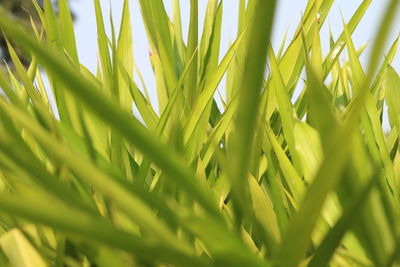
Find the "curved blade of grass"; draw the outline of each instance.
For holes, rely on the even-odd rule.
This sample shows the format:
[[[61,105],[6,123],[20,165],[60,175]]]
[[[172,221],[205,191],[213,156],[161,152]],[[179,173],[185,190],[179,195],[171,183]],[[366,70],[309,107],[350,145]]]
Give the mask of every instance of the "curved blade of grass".
[[[76,45],[76,41],[72,17],[67,0],[59,0],[58,3],[58,8],[60,25],[60,29],[61,37],[63,41],[63,45],[66,51],[74,63],[78,65],[79,63],[79,59]]]
[[[260,223],[264,228],[264,230],[268,232],[276,243],[281,240],[280,230],[275,212],[270,199],[262,188],[257,182],[253,176],[249,180],[249,188],[251,195],[255,216]]]
[[[307,98],[308,102],[307,107],[307,122],[313,127],[318,130],[322,142],[324,145],[329,135],[336,125],[336,118],[331,107],[332,96],[323,83],[324,74],[321,70],[322,60],[322,51],[319,34],[319,29],[316,24],[314,27],[314,36],[312,44],[312,52],[311,59],[309,59],[307,50],[304,50],[308,82],[307,87]],[[303,37],[304,47],[305,45],[305,38]]]
[[[108,38],[106,34],[105,29],[101,6],[99,0],[94,0],[95,13],[96,17],[97,32],[98,38],[97,37],[98,42],[99,54],[100,64],[104,86],[108,90],[112,90],[112,82],[113,78],[112,71],[112,66],[110,54],[108,44]],[[111,95],[111,92],[108,93]]]
[[[195,52],[198,45],[198,0],[190,0],[190,15],[189,28],[187,49],[186,56],[186,61],[189,61],[192,56]],[[190,66],[189,72],[185,81],[184,85],[184,89],[186,93],[186,99],[190,106],[194,101],[195,97],[197,93],[197,84],[198,76],[197,78],[198,59],[198,55],[196,52],[196,56],[194,59],[194,64]]]
[[[53,5],[50,0],[46,0],[44,3],[44,22],[46,33],[47,43],[58,48],[63,50],[63,55],[66,51],[69,58],[74,64],[78,64],[78,59],[73,28],[71,15],[65,3],[59,2],[60,12],[59,16],[60,24],[54,10]],[[52,90],[55,98],[60,119],[79,132],[79,125],[78,110],[74,99],[71,94],[65,91],[62,84],[59,83],[52,75],[48,75]]]
[[[251,159],[252,146],[257,119],[259,102],[267,57],[268,46],[275,10],[276,1],[265,1],[262,0],[254,2],[254,14],[253,21],[250,22],[248,35],[246,41],[246,47],[247,53],[244,65],[243,74],[239,81],[240,86],[237,116],[236,132],[233,147],[230,164],[236,167],[228,169],[232,185],[232,191],[236,223],[240,223],[242,219],[248,217],[249,196],[249,192],[247,180]]]
[[[135,103],[137,108],[145,123],[148,128],[152,131],[155,129],[158,120],[158,116],[146,98],[145,98],[135,82],[131,78],[128,72],[125,68],[120,61],[118,61],[119,65],[119,70],[122,75],[122,80],[127,83],[131,97]]]
[[[216,126],[215,126],[213,131],[206,143],[203,147],[200,154],[201,154],[202,158],[204,164],[207,165],[214,154],[216,149],[219,147],[217,145],[224,135],[227,134],[228,127],[230,126],[238,104],[238,96],[234,96],[226,108],[221,118]]]
[[[291,192],[296,201],[300,201],[303,198],[306,188],[300,176],[288,158],[284,151],[281,147],[277,139],[269,125],[267,123],[266,132],[266,139],[270,144],[276,156],[281,170],[285,178]],[[269,150],[264,150],[267,151]]]
[[[139,0],[143,19],[149,38],[152,48],[155,48],[162,64],[161,68],[162,70],[159,77],[163,78],[166,89],[167,97],[173,92],[171,92],[175,86],[177,81],[177,76],[176,65],[173,56],[174,55],[172,46],[170,28],[171,23],[167,14],[162,0],[155,0],[151,1],[145,0]]]
[[[16,105],[16,106],[23,107],[24,105],[20,98],[18,97],[16,93],[10,85],[6,77],[6,74],[0,68],[0,86],[7,97],[11,102],[12,103]]]
[[[372,93],[376,96],[380,94],[384,88],[384,86],[382,86],[383,81],[384,82],[386,70],[387,70],[388,65],[392,64],[397,52],[399,43],[399,38],[400,36],[398,36],[393,43],[390,48],[383,62],[375,80],[372,87]]]
[[[183,39],[182,29],[181,18],[180,4],[180,0],[173,0],[173,21],[174,35],[178,52],[182,62],[184,61],[186,53],[186,48]]]
[[[117,56],[118,60],[124,68],[126,70],[126,74],[128,74],[129,80],[133,79],[134,62],[133,57],[133,53],[132,32],[130,18],[131,18],[129,6],[129,1],[125,0],[123,8],[121,21],[119,33],[117,51]],[[131,111],[132,107],[132,97],[130,93],[131,84],[122,78],[124,76],[119,73],[118,82],[118,89],[119,101],[122,107],[126,109],[127,111]],[[120,63],[113,67],[119,70]]]
[[[8,41],[9,40],[6,40],[8,49],[12,60],[16,69],[20,80],[23,84],[28,96],[31,98],[36,108],[44,108],[45,106],[42,99],[40,98],[39,93],[32,83],[31,82],[26,71],[23,66],[23,65],[14,49]]]
[[[207,83],[207,80],[211,79],[215,71],[218,66],[221,37],[222,20],[223,6],[223,2],[220,2],[217,6],[217,1],[214,0],[209,2],[207,9],[204,25],[208,27],[204,27],[203,34],[200,46],[201,56],[200,74],[200,78],[202,83]],[[201,90],[204,88],[200,88]]]
[[[297,117],[292,105],[288,92],[280,72],[278,64],[271,46],[269,46],[269,55],[271,67],[272,78],[274,85],[273,87],[275,94],[279,111],[279,113],[282,123],[284,137],[289,149],[291,157],[293,158],[293,162],[296,169],[299,174],[302,174],[301,163],[300,159],[298,155],[295,147],[294,134],[294,125],[297,119]]]
[[[393,125],[397,128],[395,129],[400,129],[400,117],[399,119],[400,111],[400,106],[398,100],[399,98],[400,100],[400,91],[398,87],[400,83],[400,77],[392,66],[388,65],[386,70],[384,86],[385,90],[387,104],[389,109],[389,121],[392,121]]]
[[[318,131],[311,127],[307,124],[303,122],[297,122],[294,127],[294,137],[296,144],[296,148],[301,161],[305,181],[310,184],[312,180],[319,167],[322,160],[323,156],[322,148]]]

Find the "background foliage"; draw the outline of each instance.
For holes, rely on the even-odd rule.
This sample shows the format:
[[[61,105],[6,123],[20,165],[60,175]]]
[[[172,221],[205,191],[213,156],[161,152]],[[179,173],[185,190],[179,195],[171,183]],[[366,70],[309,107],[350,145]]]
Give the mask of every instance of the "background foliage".
[[[0,3],[0,7],[6,11],[13,16],[19,19],[19,21],[27,25],[31,25],[31,19],[35,21],[36,26],[40,28],[41,22],[37,14],[36,8],[38,7],[43,8],[43,0],[38,0],[34,3],[37,3],[37,7],[31,0],[2,0]],[[0,57],[2,60],[0,63],[1,68],[6,68],[5,63],[11,68],[15,67],[14,66],[7,48],[7,43],[5,38],[1,32],[0,35]],[[30,61],[29,57],[25,53],[25,55],[16,47],[15,47],[18,55],[20,59],[25,66],[28,66]]]
[[[167,16],[162,0],[139,0],[150,43],[160,114],[152,106],[144,83],[136,84],[132,76],[141,74],[133,59],[129,1],[125,0],[120,28],[107,37],[99,0],[95,0],[99,55],[98,71],[92,74],[79,62],[71,14],[66,0],[58,0],[58,15],[49,0],[44,0],[43,9],[36,7],[43,29],[32,20],[29,31],[2,9],[0,19],[10,57],[16,70],[0,71],[0,85],[3,93],[0,98],[0,266],[339,266],[391,266],[399,264],[399,191],[400,159],[399,152],[400,76],[390,65],[397,51],[398,40],[386,40],[400,1],[388,1],[384,20],[380,24],[367,66],[362,66],[359,59],[365,47],[355,48],[351,36],[372,0],[363,0],[349,22],[343,22],[343,32],[337,40],[330,38],[330,51],[323,56],[319,32],[334,0],[309,0],[295,34],[287,46],[284,39],[279,51],[273,51],[269,41],[272,30],[276,1],[240,0],[238,36],[220,62],[219,55],[223,1],[209,0],[203,32],[198,35],[198,0],[191,0],[188,42],[183,42],[179,0],[174,1],[172,19]],[[32,59],[26,69],[12,44],[17,44]],[[215,93],[224,74],[227,78],[226,99]],[[388,111],[390,133],[384,133],[381,118]],[[299,95],[294,94],[303,70],[307,77]],[[57,111],[50,108],[49,89],[53,93]],[[132,105],[139,111],[140,117],[132,116]],[[43,82],[44,74],[49,78],[49,85]],[[347,60],[338,60],[343,53]],[[383,51],[389,41],[389,51]]]

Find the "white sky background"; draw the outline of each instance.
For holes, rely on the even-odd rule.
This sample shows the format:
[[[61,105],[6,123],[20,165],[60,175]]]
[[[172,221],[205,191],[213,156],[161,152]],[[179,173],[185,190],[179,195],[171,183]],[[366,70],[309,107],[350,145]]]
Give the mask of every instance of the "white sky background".
[[[78,17],[75,26],[80,61],[92,71],[96,72],[97,60],[97,37],[93,1],[89,0],[76,0],[71,3],[72,8]],[[154,78],[149,59],[149,47],[137,0],[131,0],[130,2],[133,32],[135,61],[142,74],[153,104],[157,106]],[[279,0],[272,38],[273,48],[277,50],[286,31],[288,30],[288,42],[291,38],[299,22],[301,14],[305,9],[307,0]],[[324,55],[328,51],[329,39],[329,26],[336,41],[343,29],[342,22],[342,16],[347,23],[362,1],[358,0],[335,0],[330,13],[323,27],[321,39]],[[368,42],[371,46],[384,9],[389,0],[374,0],[354,33],[353,38],[356,48]],[[223,4],[223,17],[221,47],[221,58],[227,50],[229,42],[235,39],[236,34],[238,11],[238,0],[225,0]],[[109,32],[109,23],[110,1],[112,6],[112,13],[116,29],[118,30],[122,10],[123,0],[101,0],[106,26]],[[187,30],[189,22],[189,0],[181,0],[181,8],[183,31],[184,36],[187,36]],[[199,0],[199,36],[202,32],[202,23],[205,13],[207,0]],[[400,32],[400,15],[394,26],[389,41],[390,45]],[[163,0],[168,13],[172,15],[172,0]],[[400,71],[400,53],[398,53],[393,64],[396,69]],[[361,57],[364,63],[368,55],[368,48]]]

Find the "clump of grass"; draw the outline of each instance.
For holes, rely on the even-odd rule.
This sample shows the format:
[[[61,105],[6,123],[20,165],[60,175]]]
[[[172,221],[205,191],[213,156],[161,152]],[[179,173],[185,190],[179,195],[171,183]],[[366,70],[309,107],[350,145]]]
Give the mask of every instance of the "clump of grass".
[[[223,1],[209,0],[202,37],[198,39],[198,0],[190,0],[190,22],[187,45],[183,40],[178,0],[173,1],[173,19],[167,16],[162,0],[139,0],[152,52],[151,54],[160,113],[151,105],[144,86],[135,83],[134,74],[139,73],[133,60],[132,37],[128,0],[124,2],[120,29],[107,37],[99,0],[95,0],[99,55],[98,72],[92,73],[79,63],[71,15],[66,0],[58,0],[58,16],[49,0],[45,0],[44,11],[37,10],[44,26],[45,35],[32,24],[34,36],[2,12],[0,24],[8,39],[24,49],[32,58],[29,68],[25,69],[12,45],[7,44],[16,71],[0,72],[0,86],[3,93],[0,98],[0,230],[0,266],[345,266],[391,266],[400,263],[399,194],[400,160],[399,151],[400,77],[391,65],[399,45],[396,38],[388,51],[383,50],[399,1],[389,1],[366,70],[358,60],[362,50],[354,47],[351,36],[372,0],[363,0],[337,40],[331,39],[330,52],[322,54],[319,31],[334,1],[310,0],[290,45],[276,54],[269,44],[276,1],[240,0],[238,36],[219,63],[219,53]],[[223,75],[227,75],[226,94],[222,109],[216,104],[215,93]],[[303,69],[308,76],[296,101],[291,101]],[[385,136],[382,125],[385,102],[388,107],[390,132]],[[51,88],[58,111],[52,109],[46,92]],[[132,115],[133,104],[140,113],[141,120]],[[43,75],[48,76],[50,88],[43,83]],[[338,60],[345,50],[348,60]]]

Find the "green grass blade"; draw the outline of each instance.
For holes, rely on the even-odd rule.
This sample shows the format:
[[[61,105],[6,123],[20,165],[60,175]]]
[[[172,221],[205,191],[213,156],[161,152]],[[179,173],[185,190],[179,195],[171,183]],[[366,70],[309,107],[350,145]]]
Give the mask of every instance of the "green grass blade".
[[[58,1],[59,18],[60,24],[60,32],[63,43],[64,46],[66,51],[75,64],[79,64],[78,52],[77,51],[75,34],[74,32],[72,16],[70,11],[68,2],[65,0],[62,0]]]
[[[126,109],[127,111],[131,111],[132,107],[132,97],[129,89],[132,85],[128,83],[133,79],[134,62],[133,59],[133,49],[132,32],[130,20],[131,14],[130,16],[129,1],[125,0],[124,3],[123,10],[120,27],[118,40],[117,55],[118,60],[125,69],[127,75],[119,73],[118,82],[119,94],[119,101],[122,107]],[[125,80],[121,77],[125,77],[130,79]],[[119,65],[113,67],[118,69]]]
[[[248,177],[248,172],[251,162],[251,157],[252,147],[258,112],[259,101],[267,57],[267,51],[275,10],[275,1],[254,1],[254,19],[249,26],[248,36],[245,44],[247,52],[244,65],[243,73],[239,82],[240,86],[239,96],[240,98],[237,111],[237,117],[236,132],[234,142],[234,151],[232,154],[231,166],[236,166],[230,169],[230,177],[232,184],[232,191],[236,217],[236,223],[240,223],[243,218],[248,216],[248,204],[249,196],[248,185],[246,181]]]

